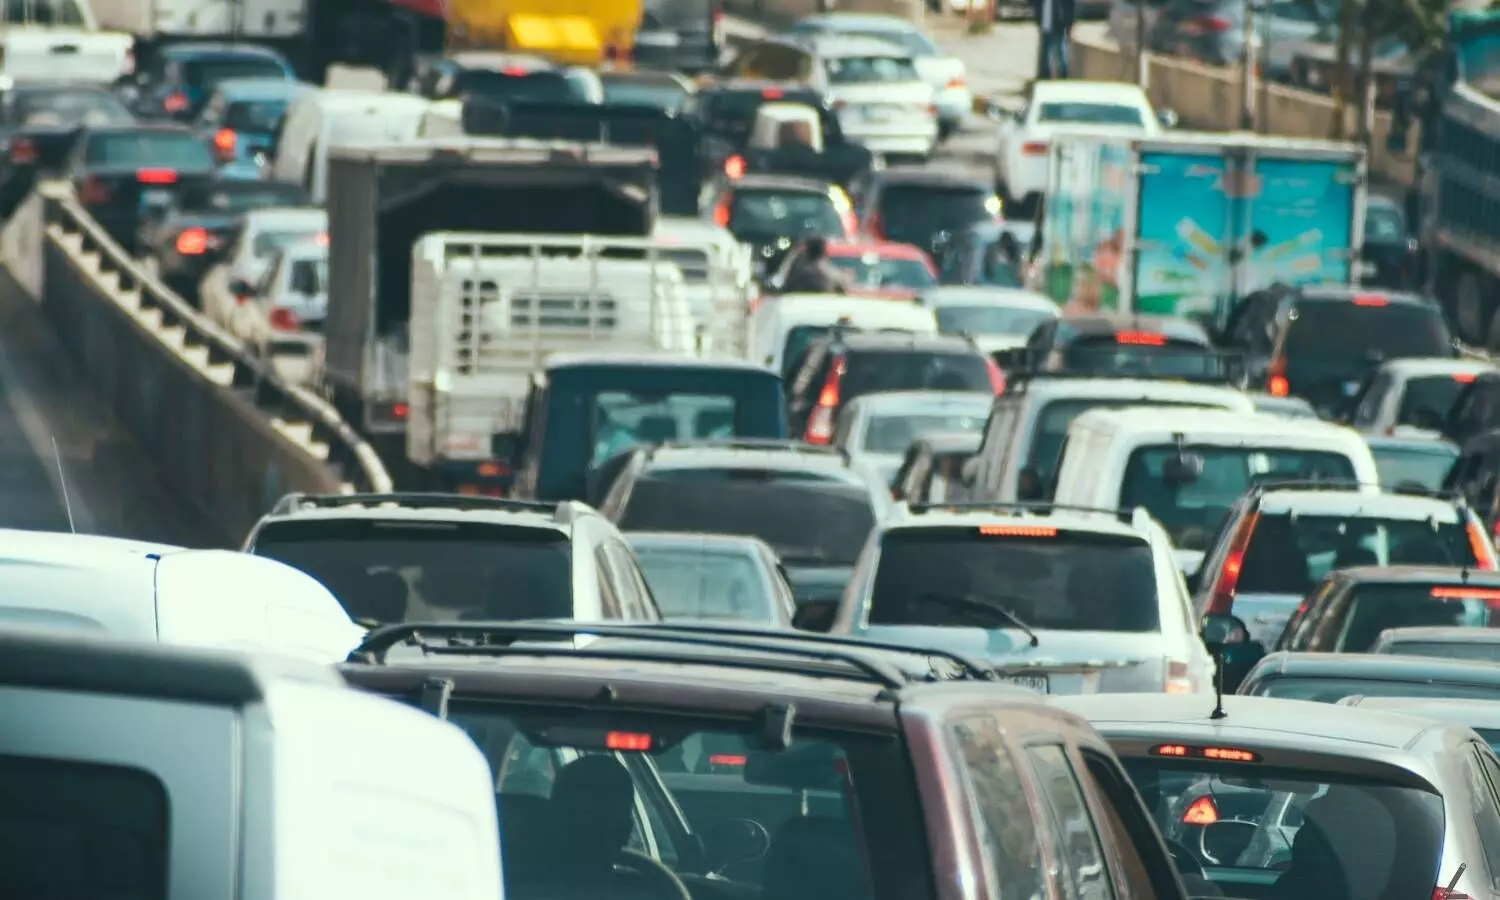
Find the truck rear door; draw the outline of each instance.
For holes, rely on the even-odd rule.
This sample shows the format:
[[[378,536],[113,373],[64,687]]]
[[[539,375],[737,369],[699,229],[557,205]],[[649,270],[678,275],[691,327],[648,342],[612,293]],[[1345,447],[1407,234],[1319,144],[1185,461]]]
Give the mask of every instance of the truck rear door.
[[[1197,152],[1186,149],[1144,150],[1140,153],[1139,196],[1136,211],[1133,312],[1168,315],[1186,314],[1202,309],[1214,311],[1229,294],[1231,271],[1229,256],[1238,175],[1222,153],[1207,149]]]
[[[1235,274],[1236,295],[1243,296],[1276,283],[1293,285],[1351,283],[1362,239],[1362,223],[1355,222],[1360,176],[1357,162],[1348,158],[1307,155],[1291,156],[1252,151],[1243,163],[1252,175],[1246,179],[1240,234],[1247,248]]]

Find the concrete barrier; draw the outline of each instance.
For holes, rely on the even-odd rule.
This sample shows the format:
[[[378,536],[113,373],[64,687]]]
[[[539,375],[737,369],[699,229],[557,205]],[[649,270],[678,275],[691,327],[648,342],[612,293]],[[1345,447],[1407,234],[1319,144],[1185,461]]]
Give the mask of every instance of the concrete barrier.
[[[1176,110],[1184,126],[1198,130],[1237,131],[1241,109],[1239,72],[1236,68],[1215,67],[1173,57],[1147,54],[1148,91],[1155,106]],[[1302,138],[1327,139],[1333,131],[1334,107],[1330,97],[1273,83],[1258,95],[1257,102],[1264,98],[1265,108],[1258,113],[1267,133]],[[1135,80],[1135,58],[1107,40],[1073,39],[1071,48],[1074,77],[1095,80]],[[1415,157],[1410,153],[1392,154],[1384,145],[1392,123],[1389,113],[1376,113],[1368,164],[1373,179],[1408,187],[1413,181]],[[1351,108],[1345,134],[1353,134],[1353,112]],[[1415,124],[1408,147],[1418,146]]]
[[[166,479],[217,528],[213,541],[236,546],[251,526],[281,495],[293,491],[325,493],[392,490],[391,480],[377,455],[320,397],[279,380],[268,366],[143,270],[103,231],[77,202],[67,183],[44,183],[19,209],[0,241],[7,264],[31,255],[40,265],[38,301],[98,397],[158,465]],[[25,234],[33,235],[33,247],[18,246]],[[34,217],[30,226],[16,221],[24,214]]]

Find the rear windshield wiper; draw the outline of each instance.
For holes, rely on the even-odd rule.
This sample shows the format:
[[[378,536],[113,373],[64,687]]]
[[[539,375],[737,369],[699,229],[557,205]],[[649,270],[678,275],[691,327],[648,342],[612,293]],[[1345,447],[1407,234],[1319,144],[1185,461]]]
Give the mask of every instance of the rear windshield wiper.
[[[979,613],[981,618],[987,617],[991,620],[998,618],[1026,634],[1029,639],[1030,646],[1034,648],[1039,645],[1039,637],[1035,631],[1013,611],[1004,606],[989,602],[977,601],[963,596],[939,594],[925,594],[920,597],[922,602],[928,602],[969,613]]]

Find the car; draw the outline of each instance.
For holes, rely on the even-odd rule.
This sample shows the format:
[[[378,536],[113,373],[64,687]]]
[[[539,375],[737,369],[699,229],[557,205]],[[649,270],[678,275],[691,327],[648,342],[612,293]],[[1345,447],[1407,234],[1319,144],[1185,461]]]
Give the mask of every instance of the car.
[[[1421,268],[1420,244],[1408,224],[1403,206],[1392,198],[1372,193],[1367,199],[1361,254],[1361,284],[1398,291],[1420,286]]]
[[[274,153],[266,174],[269,179],[303,185],[318,203],[326,202],[330,150],[366,143],[380,144],[412,142],[421,136],[424,122],[437,105],[418,95],[391,91],[348,88],[323,88],[302,93],[290,102],[282,119]]]
[[[558,67],[546,57],[535,53],[479,50],[464,51],[441,57],[419,59],[412,70],[407,92],[431,100],[445,100],[461,98],[473,88],[495,88],[491,82],[500,81],[501,87],[525,88],[545,92],[550,89],[565,88],[559,79],[528,83],[524,77],[538,73],[557,73]],[[560,100],[571,99],[565,92],[560,94],[545,93],[541,96],[527,99]]]
[[[531,378],[522,416],[523,427],[514,444],[515,497],[540,500],[583,499],[600,500],[632,448],[642,444],[718,437],[783,439],[786,435],[786,409],[781,380],[771,369],[746,361],[686,358],[669,354],[572,353],[551,355]]]
[[[32,189],[38,177],[48,177],[63,163],[83,127],[132,125],[136,118],[114,93],[99,85],[64,81],[18,83],[0,92],[0,177],[0,212],[7,219]]]
[[[1462,503],[1445,498],[1382,492],[1369,481],[1345,476],[1342,482],[1336,476],[1320,484],[1267,478],[1240,496],[1220,519],[1217,534],[1203,546],[1206,551],[1194,582],[1196,607],[1200,615],[1234,613],[1251,623],[1250,638],[1270,647],[1277,642],[1291,617],[1307,614],[1315,591],[1330,572],[1359,566],[1392,565],[1463,566],[1493,570],[1497,556],[1478,517]]]
[[[873,240],[900,242],[929,250],[945,235],[981,223],[1002,221],[1003,206],[988,180],[962,170],[894,166],[873,172],[854,188],[859,232]]]
[[[1442,658],[1491,662],[1500,662],[1500,630],[1466,627],[1418,627],[1388,628],[1380,634],[1370,649],[1370,653],[1437,657]]]
[[[4,814],[8,897],[180,897],[265,898],[286,890],[302,896],[337,882],[373,898],[410,878],[424,884],[453,878],[452,900],[491,900],[502,896],[496,811],[489,794],[494,778],[474,741],[453,724],[348,687],[330,665],[156,645],[83,634],[7,628],[0,632],[0,714],[9,725],[0,736],[0,789],[11,802]],[[392,778],[422,774],[421,790],[392,790]],[[360,753],[332,752],[352,739],[360,741]],[[374,860],[400,864],[396,872],[380,871]],[[358,803],[366,816],[349,815],[350,803]],[[427,850],[412,850],[426,839],[438,842]]]
[[[220,177],[191,184],[178,193],[170,207],[151,207],[149,216],[141,223],[136,245],[148,271],[162,279],[163,283],[193,303],[198,304],[197,287],[226,250],[242,217],[256,209],[311,205],[311,200],[301,186],[265,181],[236,181]]]
[[[1500,598],[1500,576],[1493,568],[1493,551],[1479,565],[1464,567],[1457,561],[1429,565],[1401,564],[1357,566],[1330,571],[1309,593],[1287,624],[1274,649],[1298,652],[1368,653],[1385,630],[1408,627],[1460,627],[1487,628],[1491,626],[1492,603]]]
[[[1251,391],[1246,393],[1251,399],[1257,411],[1299,419],[1316,419],[1320,418],[1315,408],[1303,398],[1272,395],[1263,391]]]
[[[1083,696],[1054,698],[1053,705],[1086,718],[1111,743],[1161,830],[1180,874],[1194,896],[1245,896],[1269,885],[1276,896],[1321,897],[1323,884],[1337,883],[1339,896],[1352,900],[1400,896],[1466,896],[1487,890],[1493,865],[1482,849],[1500,837],[1500,763],[1467,727],[1388,712],[1231,695],[1217,705],[1197,696],[1158,696]]]
[[[1351,403],[1376,367],[1388,360],[1409,357],[1456,357],[1455,342],[1443,319],[1442,310],[1434,300],[1414,293],[1380,292],[1335,285],[1302,286],[1279,302],[1270,332],[1269,356],[1263,363],[1252,355],[1250,362],[1252,374],[1264,373],[1263,386],[1271,394],[1303,396],[1324,415],[1341,419],[1352,411]]]
[[[855,296],[872,296],[886,299],[911,300],[924,290],[937,284],[936,270],[929,256],[919,248],[905,244],[885,242],[829,242],[826,246],[826,258],[845,278],[845,293]],[[779,272],[770,279],[770,286],[779,286],[801,255],[800,249],[794,249],[786,258]]]
[[[643,4],[640,23],[632,42],[630,62],[634,65],[694,74],[711,70],[716,66],[729,38],[724,21],[725,3],[718,0],[706,4],[685,0],[651,0]],[[608,82],[608,73],[601,74]],[[608,98],[605,102],[619,102]]]
[[[968,500],[971,464],[982,443],[982,432],[935,431],[922,434],[911,444],[891,481],[892,498],[912,504],[934,504]]]
[[[713,171],[709,184],[737,180],[746,174],[781,175],[827,181],[846,190],[883,162],[872,150],[846,135],[836,109],[823,101],[783,99],[759,104],[746,139],[722,159],[722,171]],[[778,89],[763,89],[762,93],[783,94]],[[710,142],[710,153],[714,152],[714,143]]]
[[[697,88],[691,81],[676,72],[637,68],[627,71],[601,72],[599,76],[604,92],[604,103],[653,107],[674,113],[681,113],[689,104]]]
[[[1443,722],[1455,723],[1469,727],[1494,751],[1500,747],[1500,706],[1491,701],[1479,700],[1388,697],[1369,697],[1357,695],[1341,699],[1337,705],[1394,713]]]
[[[1233,379],[1242,374],[1236,371],[1237,359],[1214,350],[1212,340],[1203,326],[1181,317],[1129,314],[1060,315],[1042,320],[1011,356],[1026,368],[1098,376],[1135,377],[1225,378]]]
[[[739,440],[669,443],[633,450],[615,475],[598,510],[624,531],[743,534],[760,538],[776,551],[800,604],[842,591],[870,529],[890,505],[887,487],[853,464],[850,457],[831,448],[810,446],[790,441]]]
[[[842,189],[826,182],[786,176],[747,175],[727,183],[708,206],[708,216],[713,223],[730,231],[737,240],[753,247],[753,262],[757,276],[768,276],[798,240],[814,235],[833,240],[851,239],[854,235],[854,221],[851,203]]]
[[[176,125],[140,124],[90,128],[78,138],[64,167],[78,200],[91,217],[132,256],[140,251],[139,230],[155,209],[170,208],[186,189],[212,181],[218,168],[209,152],[191,131]]]
[[[250,351],[270,361],[275,372],[289,384],[308,384],[315,380],[318,360],[323,350],[322,333],[328,305],[328,248],[314,241],[279,249],[261,280],[253,285],[237,282],[229,286],[237,299],[236,312],[230,323],[231,333],[243,340]]]
[[[262,280],[269,266],[281,249],[303,243],[327,244],[327,213],[319,207],[268,207],[251,210],[238,219],[218,262],[208,270],[194,293],[200,300],[200,308],[221,327],[233,328],[235,319],[240,313],[238,296],[230,290],[230,284],[254,285]]]
[[[909,53],[918,73],[933,89],[941,135],[945,137],[958,129],[973,110],[974,96],[967,82],[966,67],[960,58],[942,53],[918,25],[909,20],[894,15],[841,12],[833,12],[805,17],[792,24],[788,30],[793,33],[856,35],[884,40],[902,47]]]
[[[1000,221],[982,221],[961,227],[936,243],[934,257],[939,269],[939,282],[944,285],[969,285],[1016,289],[1022,288],[1022,269],[1026,254],[1037,231],[1032,223],[1013,220]]]
[[[1500,374],[1495,365],[1487,360],[1459,357],[1442,356],[1398,358],[1382,363],[1371,375],[1351,402],[1352,412],[1348,420],[1352,426],[1363,431],[1388,434],[1403,426],[1438,432],[1443,431],[1459,396],[1482,375]]]
[[[759,359],[786,379],[795,373],[788,369],[799,362],[803,352],[813,340],[826,336],[835,329],[856,330],[895,329],[916,334],[937,334],[936,322],[931,312],[913,304],[897,303],[870,303],[866,299],[837,295],[795,293],[763,296],[754,304],[751,314],[751,359]]]
[[[1437,492],[1443,490],[1449,473],[1459,458],[1459,448],[1450,442],[1427,434],[1367,434],[1363,435],[1376,460],[1381,485],[1389,490],[1423,492]]]
[[[794,373],[786,384],[789,432],[817,445],[832,442],[836,425],[844,406],[862,395],[893,391],[1000,392],[1005,385],[998,367],[969,340],[961,337],[890,332],[864,332],[836,329],[825,336],[812,340],[791,368]]]
[[[1082,378],[1066,374],[1013,369],[1005,374],[1005,390],[995,403],[974,468],[973,498],[1011,502],[1040,496],[1052,479],[1070,424],[1087,410],[1149,405],[1164,408],[1209,408],[1254,413],[1252,400],[1228,383],[1138,378]]]
[[[829,118],[836,118],[824,91],[796,80],[795,76],[783,78],[757,76],[744,78],[729,76],[701,84],[688,109],[704,130],[710,169],[705,175],[716,175],[724,171],[724,161],[742,148],[750,136],[761,107],[768,103],[800,103],[826,112]]]
[[[1350,695],[1500,700],[1500,666],[1479,662],[1386,654],[1272,652],[1256,663],[1239,686],[1237,693],[1333,704]]]
[[[143,117],[168,119],[185,123],[194,121],[218,84],[229,79],[266,78],[296,81],[295,69],[278,51],[252,44],[186,41],[163,47],[148,59],[145,66],[138,70],[133,85],[136,112]]]
[[[774,549],[758,538],[740,535],[657,532],[627,532],[625,536],[634,552],[666,622],[688,620],[733,622],[764,629],[791,629],[796,606],[794,594]]]
[[[1244,9],[1230,0],[1169,0],[1155,17],[1147,41],[1147,49],[1219,66],[1237,64],[1243,55],[1247,34]],[[1337,27],[1338,6],[1323,0],[1307,3],[1290,0],[1273,0],[1255,16],[1257,32],[1253,44],[1267,76],[1284,82],[1290,77],[1292,56],[1297,48],[1312,38],[1328,23]]]
[[[1148,815],[1107,747],[1070,714],[1045,706],[1035,694],[986,680],[982,666],[954,662],[942,652],[878,647],[790,633],[742,634],[674,626],[635,628],[544,623],[459,625],[439,630],[402,626],[369,643],[365,661],[341,667],[348,682],[415,706],[427,684],[452,684],[427,693],[429,708],[477,736],[495,772],[506,895],[524,896],[531,883],[546,895],[573,894],[580,879],[617,894],[612,862],[623,855],[643,877],[624,881],[635,895],[656,900],[688,896],[685,883],[790,900],[838,897],[860,900],[1056,896],[1080,883],[1138,884],[1159,900],[1185,897]],[[458,651],[396,655],[408,638],[435,650],[457,638]],[[596,636],[581,652],[572,646],[581,635]]]
[[[918,303],[933,310],[943,334],[965,334],[973,337],[982,350],[989,354],[1026,345],[1027,338],[1043,325],[1060,317],[1060,309],[1050,297],[1024,289],[974,285],[953,285],[930,288],[920,293]]]
[[[281,121],[292,101],[315,88],[308,85],[283,78],[228,78],[216,84],[192,126],[210,146],[220,163],[222,176],[228,178],[260,179],[274,157]]]
[[[605,517],[577,502],[543,503],[443,494],[392,494],[286,495],[251,528],[242,548],[247,554],[274,559],[308,573],[329,587],[353,619],[372,627],[400,622],[548,618],[595,620],[656,621],[661,617],[628,543]]]
[[[0,621],[13,625],[60,630],[71,635],[94,634],[121,640],[273,654],[327,664],[342,660],[366,632],[352,621],[326,587],[302,572],[272,560],[219,550],[198,550],[158,543],[92,535],[0,529]]]
[[[988,391],[949,392],[937,391],[893,391],[867,394],[852,400],[840,412],[831,444],[878,475],[883,484],[891,484],[904,456],[920,436],[933,431],[982,433],[995,397]]]
[[[1161,121],[1143,89],[1132,83],[1076,80],[1038,80],[1032,86],[1024,105],[1015,113],[1001,117],[999,145],[995,156],[995,182],[1004,188],[1007,206],[1013,207],[1013,214],[1025,215],[1036,206],[1047,187],[1050,142],[1055,133],[1086,133],[1092,135],[1150,138],[1162,132]]]
[[[983,658],[1008,680],[1048,693],[1164,691],[1191,692],[1209,689],[1214,665],[1193,623],[1188,592],[1175,564],[1168,533],[1145,512],[944,501],[935,505],[898,505],[877,527],[861,554],[843,599],[806,609],[804,623],[831,619],[830,633],[898,642],[915,641]]]

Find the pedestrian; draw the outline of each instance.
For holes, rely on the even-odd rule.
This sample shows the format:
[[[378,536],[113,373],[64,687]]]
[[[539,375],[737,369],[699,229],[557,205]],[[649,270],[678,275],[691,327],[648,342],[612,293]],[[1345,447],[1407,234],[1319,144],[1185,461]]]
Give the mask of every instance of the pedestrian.
[[[1039,47],[1037,73],[1037,80],[1065,79],[1069,77],[1068,66],[1068,46],[1075,17],[1075,0],[1031,0],[1039,32]]]
[[[819,236],[808,236],[789,267],[782,288],[785,293],[846,293],[842,273],[826,259],[826,240]]]

